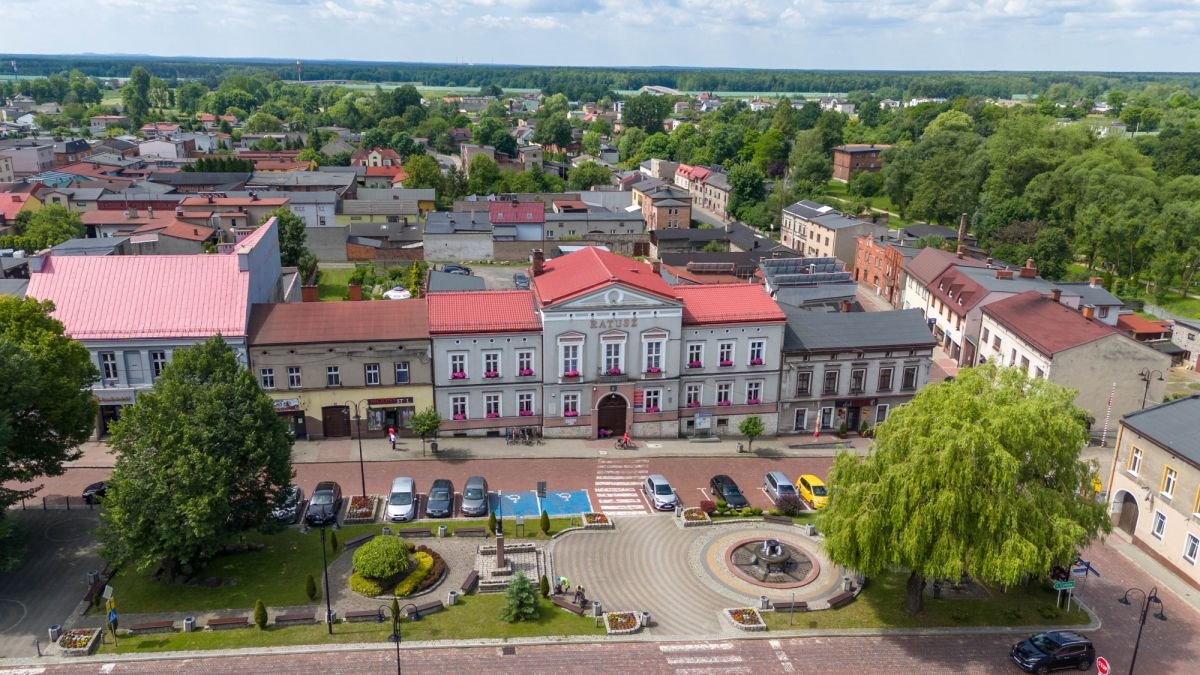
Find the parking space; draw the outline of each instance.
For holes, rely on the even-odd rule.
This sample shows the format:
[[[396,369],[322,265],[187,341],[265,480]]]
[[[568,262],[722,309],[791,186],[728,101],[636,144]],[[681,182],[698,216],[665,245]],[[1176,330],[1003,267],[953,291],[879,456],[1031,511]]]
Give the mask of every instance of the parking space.
[[[489,494],[489,504],[492,511],[499,517],[526,516],[540,516],[539,502],[535,491],[497,491]]]
[[[484,265],[480,264],[470,265],[473,275],[483,279],[488,290],[511,290],[515,288],[513,274],[524,270],[529,266],[525,264]]]
[[[573,515],[592,511],[591,501],[587,490],[566,490],[560,491],[547,492],[545,498],[540,501],[541,508],[547,512],[550,516]]]

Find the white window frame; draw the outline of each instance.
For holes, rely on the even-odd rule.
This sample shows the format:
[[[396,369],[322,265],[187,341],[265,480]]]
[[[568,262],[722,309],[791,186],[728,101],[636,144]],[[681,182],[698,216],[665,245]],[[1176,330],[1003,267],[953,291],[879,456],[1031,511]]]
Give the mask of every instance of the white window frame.
[[[342,386],[340,371],[340,366],[327,366],[326,371],[326,387],[338,387]]]
[[[298,366],[288,366],[287,372],[288,376],[288,389],[301,389],[303,380],[302,373],[302,367]]]
[[[1154,513],[1151,526],[1151,535],[1160,540],[1164,538],[1167,517],[1166,514],[1159,510],[1155,510]]]
[[[718,405],[723,401],[728,401],[732,404],[732,382],[719,382],[716,386],[716,401]]]
[[[1127,471],[1131,475],[1138,476],[1140,471],[1143,455],[1142,450],[1137,447],[1133,447],[1131,453]]]
[[[364,365],[364,382],[365,386],[382,386],[381,368],[379,363],[368,363]]]
[[[484,400],[485,405],[484,409],[485,417],[494,413],[498,418],[503,416],[502,394],[496,393],[484,393]]]
[[[877,378],[877,391],[885,392],[886,391],[892,391],[892,387],[894,383],[894,367],[889,366],[887,367],[880,367]],[[885,372],[886,374],[886,383],[885,380]]]
[[[879,404],[876,406],[875,417],[875,425],[879,425],[885,421],[890,411],[890,404]]]
[[[536,409],[535,405],[536,401],[534,392],[524,391],[526,392],[518,392],[517,399],[518,412],[526,411],[527,410],[532,414]]]
[[[866,392],[867,368],[851,368],[851,378],[849,392],[851,394],[860,394]],[[858,387],[855,386],[856,376],[858,377]]]
[[[465,377],[459,379],[469,379],[467,352],[452,352],[448,354],[449,376],[452,380],[455,372],[462,372]]]
[[[649,373],[651,368],[658,368],[660,373],[663,371],[663,355],[665,351],[665,340],[658,338],[643,340],[643,372]]]
[[[643,397],[643,412],[662,412],[663,389],[659,388],[649,388],[644,390]],[[657,411],[651,411],[650,407],[657,408]]]
[[[905,366],[902,372],[902,376],[901,389],[905,391],[914,391],[918,388],[919,380],[919,367],[914,365],[912,366]],[[912,372],[913,383],[911,387],[905,385],[905,381],[910,371]]]
[[[577,392],[566,392],[562,394],[561,411],[563,417],[568,417],[567,412],[575,412],[578,417],[580,402],[580,394]]]
[[[796,396],[812,396],[812,381],[813,371],[807,370],[805,371],[797,371]]]
[[[149,353],[151,368],[151,374],[152,380],[156,380],[162,373],[168,363],[167,359],[166,352],[161,350],[154,350]]]
[[[500,350],[487,350],[482,353],[482,371],[485,378],[490,371],[496,373],[496,378],[502,374],[501,370],[502,354]]]
[[[820,408],[819,428],[824,430],[833,428],[834,416],[834,408],[830,406]]]
[[[718,343],[718,353],[717,358],[719,367],[726,367],[736,365],[736,340],[723,340]],[[728,366],[724,365],[728,362]]]
[[[567,372],[575,371],[574,372],[582,375],[583,359],[582,353],[583,342],[559,342],[559,377],[565,377]]]
[[[753,363],[756,359],[765,365],[765,345],[766,341],[762,339],[755,339],[749,341],[748,356],[748,365],[756,365]]]
[[[119,380],[119,371],[118,360],[115,352],[111,351],[99,352],[99,358],[101,365],[102,379],[109,382]]]
[[[685,404],[696,403],[697,405],[692,407],[698,407],[702,405],[703,391],[703,384],[699,383],[690,383],[685,385]]]
[[[602,367],[601,374],[606,375],[613,369],[619,370],[621,374],[626,374],[625,361],[625,353],[626,339],[624,335],[618,336],[602,336],[601,341]]]
[[[822,395],[824,396],[837,394],[840,386],[840,369],[828,369],[823,372]],[[833,376],[832,386],[830,386],[830,375]]]
[[[796,408],[794,412],[794,417],[793,421],[794,423],[793,430],[798,431],[807,431],[807,427],[809,409],[805,408]]]
[[[1165,467],[1161,486],[1162,488],[1161,495],[1167,498],[1173,498],[1174,491],[1177,485],[1178,475],[1177,471],[1169,466]]]
[[[1182,558],[1192,564],[1195,565],[1198,552],[1200,552],[1200,537],[1190,532],[1186,535]]]
[[[746,382],[745,390],[746,402],[749,406],[751,400],[756,399],[761,403],[763,398],[764,382],[760,380],[751,380]]]
[[[524,370],[535,372],[534,367],[534,350],[519,350],[517,353],[517,374],[520,375],[521,371]]]
[[[411,376],[410,361],[398,361],[394,363],[394,381],[396,385],[409,384],[411,380]]]
[[[693,362],[698,363],[703,367],[704,361],[704,342],[692,342],[687,344],[686,349],[687,356],[685,366],[690,367]]]
[[[274,368],[260,368],[259,378],[260,384],[260,388],[264,390],[274,390],[275,388]]]
[[[452,417],[462,415],[463,420],[469,419],[468,404],[468,397],[464,394],[450,395],[450,404]]]

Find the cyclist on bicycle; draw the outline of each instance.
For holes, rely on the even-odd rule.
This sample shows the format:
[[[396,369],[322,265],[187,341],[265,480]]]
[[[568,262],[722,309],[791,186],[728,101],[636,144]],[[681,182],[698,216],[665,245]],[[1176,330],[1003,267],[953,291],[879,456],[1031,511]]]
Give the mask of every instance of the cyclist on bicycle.
[[[626,448],[626,449],[630,447],[631,443],[628,431],[626,431],[623,435],[621,439],[621,447]]]

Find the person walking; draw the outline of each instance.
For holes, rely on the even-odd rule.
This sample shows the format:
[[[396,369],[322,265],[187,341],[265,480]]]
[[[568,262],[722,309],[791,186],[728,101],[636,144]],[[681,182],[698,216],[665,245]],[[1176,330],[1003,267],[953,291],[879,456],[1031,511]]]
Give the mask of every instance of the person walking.
[[[397,438],[395,428],[390,426],[388,429],[388,437],[391,444],[391,447],[394,451],[396,448],[396,442]]]

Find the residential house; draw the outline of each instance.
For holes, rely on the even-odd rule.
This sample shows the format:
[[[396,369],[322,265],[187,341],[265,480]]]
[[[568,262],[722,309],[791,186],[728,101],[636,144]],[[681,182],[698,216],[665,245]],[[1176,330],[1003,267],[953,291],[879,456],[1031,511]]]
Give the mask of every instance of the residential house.
[[[334,137],[320,148],[320,152],[328,157],[343,153],[352,153],[356,150],[352,144],[340,137]]]
[[[339,201],[336,194],[332,192],[279,192],[271,194],[286,198],[288,208],[296,215],[303,219],[306,227],[324,227],[336,225],[336,211]]]
[[[855,173],[866,172],[879,172],[882,168],[882,153],[892,147],[888,145],[864,144],[849,144],[836,147],[832,150],[833,174],[833,179],[839,181],[848,183]]]
[[[41,193],[42,202],[46,205],[59,205],[76,212],[82,212],[95,210],[99,209],[99,200],[107,191],[102,188],[87,188],[62,187],[58,188],[49,188]]]
[[[287,422],[296,438],[385,437],[389,428],[404,436],[412,436],[410,419],[417,411],[433,406],[428,311],[425,299],[401,301],[315,302],[253,305],[248,336],[250,367],[262,390],[274,401],[276,413]]]
[[[1084,308],[1091,307],[1093,319],[1110,326],[1117,326],[1121,315],[1120,311],[1124,306],[1123,302],[1104,288],[1100,277],[1092,277],[1086,282],[1055,282],[1054,286],[1062,291],[1062,302],[1074,310],[1082,312]]]
[[[700,252],[664,252],[659,261],[653,262],[652,266],[668,284],[674,286],[743,283],[759,283],[758,268],[760,258],[758,254],[746,252],[724,252],[720,253]]]
[[[639,172],[648,178],[653,178],[665,181],[673,181],[680,165],[679,163],[657,158],[653,158],[642,162],[639,166]]]
[[[1090,308],[1085,307],[1082,313],[1064,304],[1062,291],[1055,289],[1047,296],[1033,289],[983,305],[978,363],[991,362],[1019,369],[1031,377],[1041,377],[1077,390],[1075,403],[1088,412],[1098,426],[1111,417],[1118,417],[1149,404],[1156,404],[1162,400],[1166,383],[1160,378],[1143,378],[1141,372],[1166,372],[1170,365],[1170,358],[1152,347],[1134,340],[1095,318]]]
[[[859,235],[867,235],[874,237],[886,234],[886,225],[850,218],[826,205],[804,200],[783,208],[781,220],[782,244],[809,257],[836,257],[852,267],[855,263]]]
[[[780,431],[798,433],[835,433],[844,428],[847,433],[858,433],[864,424],[872,428],[885,421],[892,410],[908,402],[929,380],[935,343],[919,311],[907,310],[884,312],[820,312],[785,306],[787,325],[783,348],[783,369],[780,399]]]
[[[255,172],[246,183],[244,189],[257,191],[300,192],[334,192],[342,199],[355,199],[357,187],[357,177],[352,167],[322,167],[318,172],[304,171],[278,172]]]
[[[106,436],[110,424],[120,417],[122,407],[133,404],[139,394],[148,391],[170,361],[175,350],[194,345],[218,334],[234,349],[241,363],[247,363],[247,330],[251,304],[290,300],[297,294],[281,274],[277,228],[273,220],[224,252],[214,255],[160,256],[49,256],[42,258],[30,277],[27,296],[55,302],[54,318],[62,323],[66,334],[82,343],[89,351],[101,377],[91,389],[100,406],[95,436]]]
[[[663,184],[647,188],[647,184],[662,183],[652,179],[634,186],[632,191],[634,204],[639,207],[647,230],[672,229],[690,229],[692,198],[686,189]]]
[[[931,238],[936,238],[942,242],[959,242],[959,232],[953,228],[925,223],[918,223],[900,228],[897,238],[902,245],[915,246],[920,242]],[[967,247],[974,247],[977,243],[976,239],[963,231],[961,244]]]
[[[1184,365],[1191,370],[1200,371],[1200,321],[1189,319],[1182,319],[1176,318],[1173,323],[1171,335],[1171,340],[1173,344],[1183,350],[1180,357]]]
[[[219,193],[243,190],[252,175],[244,172],[180,172],[154,172],[148,177],[148,182],[169,187],[172,192],[194,194],[205,193]]]
[[[1200,395],[1193,395],[1127,414],[1121,419],[1107,491],[1113,525],[1138,548],[1194,589],[1200,589],[1200,571],[1197,567],[1197,559],[1200,555],[1200,440],[1196,433],[1196,421],[1200,416]]]
[[[219,243],[218,230],[211,227],[175,220],[170,222],[155,221],[139,226],[128,235],[133,255],[196,255],[208,252],[205,245]]]
[[[902,303],[904,263],[918,255],[919,249],[901,245],[893,241],[887,235],[879,236],[859,235],[854,268],[855,280],[870,287],[894,308],[900,308]]]
[[[9,157],[12,163],[12,170],[16,178],[28,176],[48,171],[54,168],[54,143],[36,139],[0,139],[0,154]]]
[[[176,221],[179,214],[171,209],[156,209],[151,207],[144,209],[131,208],[119,210],[103,209],[81,212],[80,217],[86,229],[86,237],[101,239],[128,235],[142,227],[153,226],[164,227]]]
[[[190,158],[196,155],[195,139],[186,139],[175,137],[163,137],[159,136],[139,143],[139,155],[143,157],[154,157],[178,160]]]
[[[94,137],[102,134],[108,129],[112,127],[127,128],[131,125],[128,117],[123,115],[98,115],[89,117],[89,131]]]
[[[426,217],[423,240],[425,260],[436,261],[489,260],[494,257],[492,225],[488,212],[430,212]]]
[[[402,163],[402,159],[396,151],[389,148],[379,147],[365,148],[355,151],[351,158],[351,165],[370,167],[383,167],[400,166]]]
[[[122,157],[128,158],[137,156],[139,149],[137,144],[120,138],[109,138],[101,141],[93,147],[94,154],[99,154],[103,153],[116,155]]]
[[[100,256],[131,255],[133,252],[129,237],[125,236],[103,238],[72,238],[55,246],[50,249],[50,254],[54,256]]]
[[[694,201],[698,198],[700,206],[722,220],[729,220],[732,215],[728,212],[731,190],[727,174],[717,171],[712,171],[702,183],[699,191],[693,195]]]
[[[527,145],[518,148],[518,163],[522,165],[527,172],[536,168],[542,168],[544,163],[544,152],[541,146],[537,145]]]
[[[404,181],[408,179],[408,175],[403,166],[395,165],[391,166],[366,166],[362,183],[365,188],[384,189],[402,186]]]
[[[13,193],[0,193],[0,234],[11,227],[20,213],[27,212],[34,213],[42,208],[42,203],[37,197],[30,193]]]
[[[143,125],[140,130],[144,137],[148,139],[158,138],[159,139],[169,139],[179,134],[181,127],[177,124],[165,122],[155,122]]]
[[[271,211],[288,205],[289,198],[270,194],[262,196],[252,190],[246,197],[199,195],[185,198],[179,205],[175,214],[178,219],[188,222],[207,225],[218,229],[226,239],[230,239],[236,230],[252,229],[269,220]]]
[[[1164,352],[1170,355],[1182,355],[1183,350],[1170,344],[1172,332],[1172,325],[1170,321],[1159,321],[1148,319],[1130,312],[1118,314],[1116,326],[1121,332],[1138,341],[1154,344],[1157,349],[1160,342],[1172,346],[1171,350]]]
[[[0,183],[10,183],[15,181],[15,175],[12,158],[4,154],[0,154]]]

